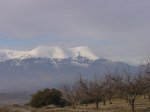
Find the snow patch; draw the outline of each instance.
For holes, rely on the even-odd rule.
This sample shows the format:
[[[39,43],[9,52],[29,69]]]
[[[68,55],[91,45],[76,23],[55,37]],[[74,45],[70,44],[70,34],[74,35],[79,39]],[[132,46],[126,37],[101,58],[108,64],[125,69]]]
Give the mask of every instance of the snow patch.
[[[80,47],[70,48],[72,58],[73,56],[74,58],[79,56],[89,58],[91,60],[95,60],[99,58],[99,57],[94,54],[90,48],[83,46]]]

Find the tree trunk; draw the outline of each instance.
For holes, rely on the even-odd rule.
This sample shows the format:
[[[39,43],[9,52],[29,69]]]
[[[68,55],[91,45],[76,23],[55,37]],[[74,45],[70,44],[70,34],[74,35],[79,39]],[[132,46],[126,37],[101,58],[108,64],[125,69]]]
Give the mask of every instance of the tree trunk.
[[[148,95],[149,103],[150,101],[150,95]]]
[[[127,96],[126,100],[128,104],[129,102],[129,98]]]
[[[75,106],[75,103],[73,101],[72,103],[72,107],[74,110]]]
[[[132,105],[132,99],[129,99],[128,101],[129,105]]]
[[[111,98],[109,101],[110,104],[112,104]]]
[[[144,99],[146,99],[146,95],[144,93]]]
[[[131,99],[133,100],[131,102],[132,112],[135,112],[135,104],[134,106],[135,99]]]
[[[97,99],[96,104],[96,108],[98,111],[99,105],[99,101]]]
[[[107,101],[103,100],[103,104],[105,107],[106,102]]]
[[[88,105],[88,103],[86,103],[86,108]]]

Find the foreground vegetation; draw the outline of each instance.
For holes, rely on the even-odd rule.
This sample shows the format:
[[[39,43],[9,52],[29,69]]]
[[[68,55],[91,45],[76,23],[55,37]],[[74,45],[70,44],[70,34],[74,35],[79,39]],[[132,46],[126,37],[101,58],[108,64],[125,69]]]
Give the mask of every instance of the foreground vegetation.
[[[131,108],[130,107],[129,102],[128,104],[125,100],[121,99],[113,99],[111,105],[108,101],[104,107],[103,103],[99,103],[99,109],[97,110],[95,106],[95,104],[89,104],[86,108],[86,105],[85,104],[81,105],[77,105],[75,109],[73,109],[70,107],[59,108],[51,105],[41,108],[38,108],[36,109],[29,106],[18,106],[20,105],[5,106],[0,108],[0,112],[132,112]],[[150,112],[150,105],[148,97],[147,96],[145,100],[143,96],[138,96],[136,100],[135,107],[136,107],[135,112]]]
[[[136,73],[129,70],[126,70],[122,72],[114,71],[116,72],[108,72],[104,74],[104,75],[100,77],[96,76],[92,79],[88,79],[81,77],[76,81],[73,83],[69,84],[65,84],[59,89],[47,89],[41,90],[34,94],[32,97],[31,101],[25,106],[14,105],[12,106],[6,106],[2,108],[0,108],[0,112],[62,112],[60,111],[69,112],[123,112],[150,112],[150,61],[148,60],[147,60],[145,65],[140,68]]]
[[[114,110],[115,109],[113,99],[121,99],[119,103],[117,104],[119,109],[122,108],[128,111],[128,109],[133,112],[138,109],[139,111],[147,111],[143,109],[144,110],[139,110],[139,107],[137,105],[137,97],[142,96],[148,96],[148,101],[146,105],[143,101],[143,103],[139,101],[140,108],[144,108],[148,103],[149,106],[150,98],[150,64],[148,60],[146,64],[139,69],[136,73],[129,70],[125,70],[124,72],[117,72],[119,71],[112,72],[108,72],[104,75],[100,77],[95,76],[94,78],[90,79],[88,79],[81,77],[74,83],[68,84],[64,84],[62,88],[58,90],[56,89],[46,89],[42,91],[38,91],[35,95],[33,95],[29,105],[35,108],[39,108],[44,107],[50,105],[54,105],[57,107],[62,107],[71,106],[74,111],[76,107],[78,109],[81,107],[78,105],[84,105],[95,104],[95,105],[94,109],[102,111],[103,109],[101,105],[99,108],[99,104],[103,105],[106,109],[109,103],[110,112]],[[122,101],[123,101],[127,102],[126,103],[125,105]],[[88,107],[85,109],[89,109],[89,105]]]

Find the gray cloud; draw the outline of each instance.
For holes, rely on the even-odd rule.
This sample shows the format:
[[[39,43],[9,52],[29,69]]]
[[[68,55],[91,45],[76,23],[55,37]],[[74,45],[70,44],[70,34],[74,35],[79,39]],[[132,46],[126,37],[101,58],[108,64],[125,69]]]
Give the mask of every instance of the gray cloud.
[[[149,13],[150,7],[150,1],[148,0],[102,0],[42,0],[0,0],[0,33],[3,37],[16,38],[35,38],[39,37],[44,38],[48,37],[55,35],[57,38],[65,41],[61,43],[69,42],[75,45],[82,44],[90,45],[101,48],[99,49],[106,50],[115,56],[121,57],[126,56],[129,60],[129,57],[141,56],[142,54],[149,55],[148,47],[150,47],[149,43],[150,39],[149,34],[150,36],[150,17]],[[89,40],[93,40],[90,42]],[[105,41],[106,45],[104,45]],[[110,45],[107,44],[110,43]]]
[[[132,33],[143,33],[147,31],[146,29],[150,27],[147,22],[150,18],[149,13],[149,9],[150,2],[146,0],[145,1],[135,0],[131,1],[117,0],[112,1],[108,0],[93,0],[95,1],[88,0],[84,1],[76,0],[43,0],[45,1],[39,0],[11,0],[13,1],[7,0],[1,0],[1,8],[0,13],[1,17],[0,22],[0,31],[8,33],[16,37],[31,37],[53,33],[64,36],[69,36],[84,37],[91,36],[89,37],[107,38],[105,37],[111,38],[115,36],[121,38],[122,35],[132,36]]]

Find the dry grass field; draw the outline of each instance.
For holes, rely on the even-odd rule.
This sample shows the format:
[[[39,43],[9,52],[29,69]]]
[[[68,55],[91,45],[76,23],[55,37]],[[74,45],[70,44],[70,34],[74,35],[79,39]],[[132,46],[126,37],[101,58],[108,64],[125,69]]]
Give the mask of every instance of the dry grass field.
[[[95,105],[93,104],[88,105],[87,107],[84,105],[79,105],[75,108],[77,109],[72,109],[68,107],[62,108],[56,108],[49,106],[43,108],[37,109],[32,108],[27,106],[14,105],[1,107],[0,110],[0,112],[131,112],[131,109],[129,104],[124,100],[119,99],[115,99],[114,101],[113,99],[113,104],[109,104],[107,101],[105,106],[101,103],[99,103],[99,110],[96,110]],[[135,108],[135,112],[150,112],[150,101],[149,103],[148,99],[144,99],[143,97],[139,97],[136,99]]]

